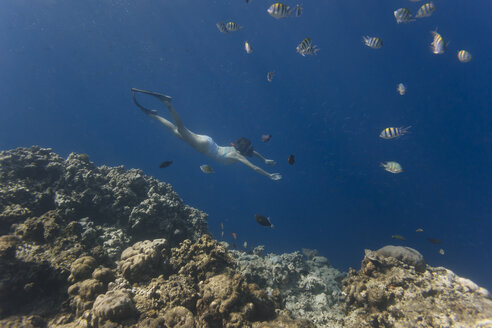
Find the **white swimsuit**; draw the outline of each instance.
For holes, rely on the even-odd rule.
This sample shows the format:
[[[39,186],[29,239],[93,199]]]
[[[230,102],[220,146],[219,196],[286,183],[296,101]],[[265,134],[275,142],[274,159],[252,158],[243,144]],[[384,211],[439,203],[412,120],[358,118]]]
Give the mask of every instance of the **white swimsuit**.
[[[236,160],[227,157],[227,154],[234,150],[230,150],[228,149],[233,147],[220,147],[214,142],[212,138],[206,135],[199,135],[200,139],[208,144],[208,148],[205,154],[207,156],[211,158],[224,164],[230,164],[236,161]]]

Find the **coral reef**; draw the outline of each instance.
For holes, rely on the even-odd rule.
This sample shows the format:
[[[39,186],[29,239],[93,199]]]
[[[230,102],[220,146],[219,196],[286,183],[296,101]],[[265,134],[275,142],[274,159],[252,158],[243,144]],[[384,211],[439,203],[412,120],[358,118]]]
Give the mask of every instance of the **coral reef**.
[[[256,283],[270,294],[278,294],[285,308],[295,318],[301,318],[308,319],[320,327],[339,327],[343,314],[343,309],[340,308],[342,281],[345,275],[337,270],[330,266],[328,259],[320,255],[314,250],[302,250],[307,257],[306,259],[300,252],[279,255],[271,254],[263,256],[263,247],[259,246],[253,250],[251,254],[240,251],[230,251],[236,260],[237,268],[248,281]]]
[[[360,271],[351,270],[348,276],[331,267],[328,260],[313,250],[303,249],[304,257],[300,252],[278,255],[273,254],[263,255],[264,247],[257,247],[250,253],[229,250],[225,243],[220,243],[207,234],[206,214],[185,205],[169,185],[144,175],[138,170],[94,166],[85,154],[72,154],[65,160],[48,149],[33,147],[0,152],[0,327],[95,327],[112,327],[281,328],[340,327],[492,327],[492,302],[487,291],[444,268],[431,268],[419,253],[411,248],[388,246],[376,251],[367,251]]]
[[[441,267],[433,268],[424,264],[422,256],[415,250],[405,247],[386,246],[376,251],[366,251],[366,255],[363,260],[360,271],[350,270],[349,275],[343,282],[343,290],[347,297],[347,314],[344,319],[344,327],[455,327],[459,328],[478,327],[486,327],[486,320],[492,320],[492,301],[488,292],[467,279],[459,277],[449,270]]]

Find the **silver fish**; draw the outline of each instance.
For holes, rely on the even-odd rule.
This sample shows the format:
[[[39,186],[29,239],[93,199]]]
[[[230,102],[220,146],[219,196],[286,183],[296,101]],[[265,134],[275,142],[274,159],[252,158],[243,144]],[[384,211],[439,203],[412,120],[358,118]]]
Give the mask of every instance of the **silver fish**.
[[[200,168],[203,173],[208,174],[215,173],[214,169],[210,166],[205,164],[206,165],[201,165]]]
[[[244,46],[245,48],[245,50],[247,54],[251,54],[253,51],[253,50],[250,44],[246,41]]]
[[[271,71],[267,73],[267,80],[268,82],[272,82],[273,78],[275,74],[273,71]]]

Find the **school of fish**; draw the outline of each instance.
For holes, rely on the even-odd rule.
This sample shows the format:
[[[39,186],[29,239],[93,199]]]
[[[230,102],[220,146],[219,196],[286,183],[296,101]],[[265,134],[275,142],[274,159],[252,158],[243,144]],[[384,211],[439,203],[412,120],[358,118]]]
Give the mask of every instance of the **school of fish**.
[[[427,18],[432,16],[436,10],[435,4],[431,1],[420,5],[413,17],[409,8],[399,8],[393,11],[393,15],[397,24],[406,24],[414,22],[418,19]],[[280,2],[277,2],[271,5],[265,10],[269,15],[277,20],[293,16],[298,17],[302,15],[304,8],[299,4],[292,7]],[[449,44],[443,36],[437,30],[431,31],[432,39],[430,46],[431,52],[436,55],[441,55],[446,52]],[[316,55],[320,49],[317,45],[314,45],[310,37],[306,37],[295,48],[297,53],[304,57],[311,55]],[[379,137],[386,140],[397,139],[409,132],[410,126],[406,127],[386,127],[380,133]],[[367,35],[362,37],[363,44],[368,47],[374,49],[381,49],[384,44],[382,39],[378,36]],[[216,25],[220,32],[226,34],[242,30],[242,26],[232,21],[225,23],[220,21]],[[380,162],[381,167],[386,171],[394,174],[403,173],[402,165],[395,161]],[[457,60],[462,63],[467,63],[472,60],[472,56],[470,52],[464,49],[457,50]],[[267,217],[257,214],[255,217],[256,221],[262,225],[273,227]],[[397,93],[402,96],[406,94],[407,90],[407,86],[403,83],[399,83],[397,86]],[[247,54],[252,54],[253,48],[249,41],[244,41],[244,49]],[[201,170],[208,174],[215,172],[209,165],[201,165]],[[267,71],[267,82],[272,83],[275,73],[272,71]],[[268,142],[272,136],[268,134],[264,134],[261,138],[263,142]],[[295,157],[291,154],[287,160],[290,165],[294,165]],[[392,235],[393,239],[405,240],[404,236],[398,235]],[[429,238],[429,242],[437,244],[441,242],[438,239]],[[166,167],[171,164],[164,162],[161,167]],[[222,236],[224,236],[224,227],[221,223],[222,229]],[[445,250],[441,249],[438,252],[443,255]],[[424,230],[418,227],[417,232],[421,232]],[[236,233],[231,234],[236,240]],[[412,2],[417,2],[421,0],[409,0]],[[247,249],[247,241],[243,246]],[[246,3],[251,2],[246,0]]]

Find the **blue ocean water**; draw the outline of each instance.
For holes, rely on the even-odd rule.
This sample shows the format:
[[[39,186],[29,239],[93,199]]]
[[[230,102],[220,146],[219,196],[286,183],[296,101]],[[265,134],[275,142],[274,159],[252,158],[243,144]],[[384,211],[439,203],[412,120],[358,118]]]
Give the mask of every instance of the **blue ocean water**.
[[[93,0],[81,1],[40,0],[7,0],[0,2],[0,109],[1,115],[0,150],[37,144],[66,156],[71,152],[86,152],[97,165],[125,165],[172,184],[185,202],[208,213],[210,231],[220,240],[220,222],[224,223],[227,241],[241,246],[246,240],[250,248],[263,243],[270,252],[283,252],[315,247],[339,269],[358,268],[365,248],[375,249],[388,244],[406,245],[418,249],[432,266],[444,266],[486,287],[492,289],[491,218],[492,209],[491,80],[492,67],[490,38],[492,3],[485,1],[471,2],[435,0],[436,10],[432,16],[409,24],[395,24],[393,10],[407,6],[414,14],[421,4],[403,0],[353,1],[323,0],[303,3],[304,11],[301,17],[276,20],[265,11],[274,2],[246,1]],[[130,89],[134,87],[169,94],[187,127],[197,133],[210,135],[221,146],[243,136],[250,138],[258,152],[278,162],[275,167],[260,166],[283,175],[281,181],[272,181],[239,164],[223,166],[201,155],[140,112],[132,102]],[[377,136],[384,127],[412,125],[411,133],[396,140],[383,140]],[[450,44],[447,53],[437,56],[430,52],[431,33],[436,28]],[[321,50],[316,56],[301,57],[294,49],[308,35]],[[231,20],[245,27],[240,31],[226,35],[218,32],[215,23]],[[378,50],[366,48],[361,41],[364,34],[382,37],[385,46]],[[404,172],[395,176],[383,170],[378,163],[392,160],[402,163]],[[170,118],[165,107],[151,98],[138,97],[144,105],[159,109],[161,115]],[[276,228],[263,228],[253,220],[256,212],[270,217]],[[462,65],[455,56],[459,49],[470,50],[474,59]],[[217,173],[205,176],[198,166],[209,163]],[[396,86],[403,81],[408,87],[406,96],[397,95]],[[159,170],[158,165],[165,160],[175,161],[169,168]],[[243,47],[246,40],[253,46],[253,53],[247,56]],[[274,135],[269,143],[262,143],[260,138],[265,132]],[[266,82],[267,71],[276,71],[273,83]],[[442,245],[429,244],[428,237],[441,239]],[[287,163],[288,156],[295,153],[296,163],[292,166]],[[393,234],[405,235],[406,241],[390,239]],[[231,233],[237,233],[238,241],[232,240]],[[294,7],[296,2],[289,0],[286,4]]]

